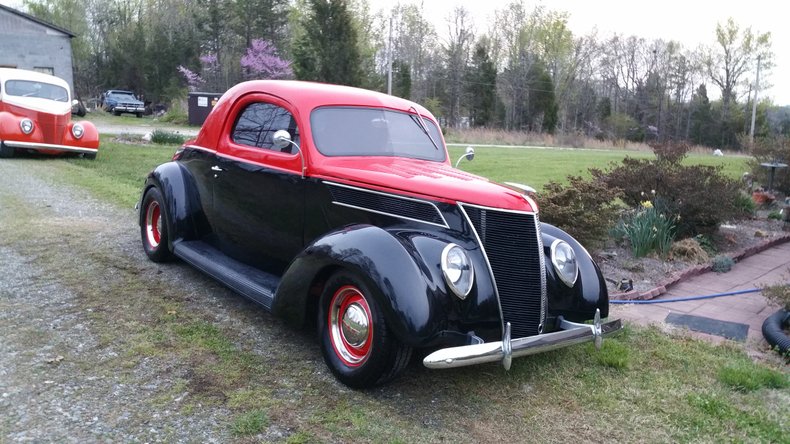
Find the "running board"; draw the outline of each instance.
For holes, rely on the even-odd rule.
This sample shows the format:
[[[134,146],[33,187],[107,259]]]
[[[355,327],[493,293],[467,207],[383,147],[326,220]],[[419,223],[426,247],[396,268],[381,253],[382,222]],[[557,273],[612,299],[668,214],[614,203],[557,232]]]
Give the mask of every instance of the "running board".
[[[229,257],[214,247],[202,241],[182,241],[174,244],[174,254],[181,259],[203,272],[207,274],[238,293],[262,305],[270,311],[272,306],[274,295],[280,280],[278,277],[249,266]]]

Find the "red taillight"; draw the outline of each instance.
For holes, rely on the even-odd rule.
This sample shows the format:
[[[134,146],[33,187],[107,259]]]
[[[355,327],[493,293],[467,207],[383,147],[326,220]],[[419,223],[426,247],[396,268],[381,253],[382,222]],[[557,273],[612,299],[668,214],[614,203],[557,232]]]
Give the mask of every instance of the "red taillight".
[[[182,157],[184,150],[183,148],[179,148],[174,154],[172,158],[173,161],[181,160],[179,159]]]

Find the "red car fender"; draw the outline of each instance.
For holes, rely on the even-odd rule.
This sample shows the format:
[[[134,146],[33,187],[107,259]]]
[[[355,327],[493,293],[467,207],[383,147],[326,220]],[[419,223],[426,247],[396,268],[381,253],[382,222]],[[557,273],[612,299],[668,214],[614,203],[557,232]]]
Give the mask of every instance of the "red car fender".
[[[94,124],[87,121],[71,121],[66,129],[66,132],[63,136],[63,145],[71,145],[89,148],[99,148],[99,134]],[[79,139],[74,138],[72,129],[75,124],[80,124],[84,130],[83,136]]]
[[[0,112],[0,140],[10,140],[28,142],[43,142],[43,135],[39,125],[32,119],[34,122],[34,131],[30,134],[24,134],[21,129],[20,124],[21,120],[25,117],[21,117],[8,112]]]

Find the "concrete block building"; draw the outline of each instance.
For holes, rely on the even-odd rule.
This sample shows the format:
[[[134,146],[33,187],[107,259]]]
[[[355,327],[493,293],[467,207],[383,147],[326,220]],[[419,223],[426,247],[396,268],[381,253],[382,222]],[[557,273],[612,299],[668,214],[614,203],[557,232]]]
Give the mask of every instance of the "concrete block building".
[[[68,82],[72,91],[74,91],[71,39],[76,36],[70,31],[39,19],[18,10],[0,4],[0,67],[18,68],[44,72],[61,78]]]

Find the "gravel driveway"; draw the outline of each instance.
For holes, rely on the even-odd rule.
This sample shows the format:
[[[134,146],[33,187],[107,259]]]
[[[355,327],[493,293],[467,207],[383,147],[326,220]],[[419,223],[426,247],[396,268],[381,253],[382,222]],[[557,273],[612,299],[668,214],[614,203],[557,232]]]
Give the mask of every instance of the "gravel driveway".
[[[448,373],[431,373],[414,364],[403,379],[373,391],[357,392],[340,385],[326,368],[311,329],[297,330],[180,262],[153,264],[142,253],[134,208],[118,208],[87,196],[84,190],[64,184],[57,178],[65,163],[57,160],[18,158],[0,161],[0,442],[170,442],[287,441],[298,442],[379,441],[408,436],[410,442],[433,442],[447,438],[459,443],[482,439],[458,429],[454,420],[467,421],[455,411],[463,392],[451,387],[459,381],[443,381]]]
[[[316,347],[309,346],[311,337],[290,328],[181,263],[158,265],[149,262],[140,248],[134,208],[119,209],[87,197],[84,191],[53,182],[54,161],[39,159],[0,160],[0,388],[0,442],[34,441],[79,442],[221,442],[230,439],[229,411],[224,402],[212,402],[212,381],[201,380],[200,366],[203,360],[177,352],[160,353],[161,335],[156,328],[169,318],[180,318],[185,325],[210,325],[231,332],[234,347],[244,348],[264,359],[293,358],[331,384]],[[276,426],[268,428],[262,439],[278,439],[288,434]],[[270,346],[274,336],[287,338],[274,340],[280,348]]]
[[[45,160],[0,161],[0,332],[0,440],[77,442],[98,441],[163,441],[186,436],[198,441],[215,442],[223,440],[224,429],[218,428],[228,411],[208,406],[187,417],[179,414],[176,403],[154,402],[182,376],[167,358],[155,362],[130,356],[128,347],[135,339],[116,340],[130,331],[124,328],[139,321],[140,311],[124,316],[118,312],[134,308],[134,304],[123,300],[137,295],[118,293],[112,289],[125,285],[130,275],[158,282],[172,282],[185,294],[205,299],[202,277],[188,273],[189,281],[184,280],[185,270],[178,266],[154,267],[146,262],[136,242],[133,209],[118,210],[84,196],[83,192],[40,179],[51,173]],[[220,297],[216,316],[222,317],[229,306]]]

